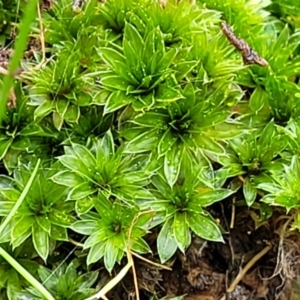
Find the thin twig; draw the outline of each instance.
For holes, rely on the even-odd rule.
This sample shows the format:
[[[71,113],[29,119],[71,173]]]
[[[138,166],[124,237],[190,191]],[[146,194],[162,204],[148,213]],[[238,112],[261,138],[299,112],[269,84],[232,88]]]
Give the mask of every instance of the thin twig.
[[[72,255],[74,253],[78,246],[76,245],[77,246],[73,248],[67,255],[56,267],[51,273],[43,282],[44,285],[59,269]],[[79,241],[78,244],[81,244]],[[82,241],[84,238],[83,236]]]
[[[136,300],[140,300],[139,289],[136,271],[134,262],[132,256],[131,250],[130,248],[132,231],[134,226],[138,219],[141,215],[149,213],[153,213],[153,211],[151,209],[150,211],[138,212],[140,213],[136,214],[132,222],[131,223],[128,233],[127,246],[127,253],[128,261],[131,261],[133,274],[134,283],[136,295]]]
[[[133,274],[134,283],[136,295],[136,299],[139,300],[140,300],[138,283],[136,271],[133,259],[131,253],[130,249],[131,237],[134,224],[137,222],[138,218],[142,213],[138,213],[134,218],[132,222],[131,223],[128,233],[127,246],[127,253],[128,261],[131,261]],[[146,213],[145,211],[144,213]]]
[[[237,276],[231,284],[227,290],[227,293],[232,293],[235,289],[236,287],[246,274],[251,267],[261,258],[272,248],[272,244],[268,245],[261,251],[257,254],[248,262],[244,268],[240,270],[239,274]]]
[[[245,183],[245,179],[242,177],[244,176],[238,175],[238,179],[244,184]]]
[[[90,297],[85,299],[86,300],[91,300],[103,298],[101,299],[107,299],[105,295],[117,285],[126,275],[132,266],[132,262],[128,260],[127,264],[123,267],[119,273],[111,280],[96,294]]]
[[[139,289],[138,283],[136,270],[134,262],[132,256],[131,252],[130,252],[128,248],[127,254],[128,260],[131,261],[132,270],[133,274],[134,286],[135,286],[136,298],[138,300],[140,300]]]
[[[162,269],[169,270],[167,271],[171,271],[173,270],[169,267],[162,265],[158,263],[156,263],[143,257],[140,255],[132,251],[131,250],[131,254],[136,257],[152,265]]]
[[[43,25],[41,12],[40,7],[38,2],[37,6],[37,10],[39,22],[40,30],[40,39],[42,51],[42,60],[39,64],[34,67],[34,69],[38,69],[44,64],[46,60],[46,56],[45,43],[44,30]]]
[[[258,53],[253,50],[246,41],[241,38],[236,36],[233,31],[231,27],[225,22],[222,22],[221,27],[222,30],[224,34],[232,45],[241,53],[243,58],[244,64],[248,65],[251,64],[256,64],[263,67],[267,67],[269,64],[264,58],[258,55]]]
[[[233,229],[234,228],[235,216],[235,209],[236,197],[233,197],[232,202],[232,211],[231,216],[230,229]]]
[[[265,279],[269,280],[280,274],[281,271],[283,267],[284,255],[284,246],[283,248],[284,237],[286,233],[287,229],[287,227],[293,219],[294,217],[293,215],[287,218],[287,220],[280,229],[279,234],[279,240],[277,257],[277,261],[276,266],[273,273],[271,277]],[[276,222],[279,220],[284,219],[288,216],[280,216],[276,221]]]
[[[236,257],[232,243],[232,241],[231,237],[229,237],[228,242],[229,242],[229,246],[231,255],[231,263],[233,264],[235,259],[235,255]]]
[[[83,248],[84,246],[84,244],[76,241],[69,237],[69,239],[68,237],[69,242],[78,247]]]

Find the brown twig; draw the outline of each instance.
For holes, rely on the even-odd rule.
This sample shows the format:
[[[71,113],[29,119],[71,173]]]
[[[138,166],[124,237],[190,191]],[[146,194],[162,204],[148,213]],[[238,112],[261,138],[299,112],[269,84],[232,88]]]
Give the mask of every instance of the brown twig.
[[[239,273],[229,287],[226,292],[228,293],[232,293],[235,289],[236,287],[246,274],[251,267],[261,258],[273,247],[271,246],[273,245],[269,244],[261,251],[253,257]]]
[[[236,36],[231,28],[226,22],[222,22],[221,27],[222,30],[224,34],[232,45],[241,53],[243,58],[244,64],[248,65],[251,64],[256,64],[265,67],[269,65],[267,61],[262,57],[257,54],[249,45],[246,41],[241,38]]]
[[[170,271],[171,271],[173,270],[169,267],[162,265],[158,263],[156,263],[143,257],[140,255],[132,251],[131,250],[131,254],[136,257],[139,258],[139,259],[144,261],[147,262],[147,263],[157,267],[163,269]]]

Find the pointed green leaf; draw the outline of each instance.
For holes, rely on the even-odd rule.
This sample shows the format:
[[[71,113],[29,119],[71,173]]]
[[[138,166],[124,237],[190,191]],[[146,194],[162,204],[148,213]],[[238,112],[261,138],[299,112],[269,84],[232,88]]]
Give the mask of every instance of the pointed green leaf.
[[[177,249],[177,244],[173,234],[172,227],[173,219],[168,219],[170,220],[166,220],[158,236],[157,241],[157,248],[161,263],[164,263],[172,257],[175,253]]]
[[[51,224],[49,220],[47,215],[42,215],[44,216],[36,216],[35,219],[36,220],[38,225],[45,231],[50,234]]]
[[[267,104],[268,97],[266,91],[264,91],[261,87],[257,86],[252,94],[250,98],[250,103],[249,103],[252,110],[255,112],[259,111],[265,104]]]
[[[165,53],[161,60],[158,63],[157,68],[157,72],[163,72],[168,69],[171,64],[176,56],[177,52],[177,50],[176,48],[172,48],[166,53]]]
[[[114,140],[113,136],[111,132],[111,130],[110,130],[108,131],[107,131],[101,140],[101,145],[103,154],[108,158],[109,157],[114,155],[115,153]]]
[[[166,153],[164,161],[164,173],[168,183],[172,187],[175,183],[179,175],[182,159],[183,147],[175,145]]]
[[[263,198],[264,202],[269,204],[281,206],[286,208],[288,212],[293,208],[299,208],[299,201],[297,196],[291,195],[284,193],[280,193],[279,195],[270,195],[269,199],[267,196],[269,196],[268,195]],[[274,201],[274,196],[275,196],[275,200]],[[268,202],[266,201],[267,199],[268,201]]]
[[[67,110],[64,115],[64,119],[69,122],[77,122],[79,120],[80,116],[80,110],[79,106],[70,104],[72,105],[69,105]]]
[[[129,23],[126,22],[124,30],[124,39],[123,46],[125,49],[124,44],[124,42],[130,42],[133,51],[131,52],[130,55],[134,55],[140,60],[144,44],[144,41],[140,34],[134,26]],[[126,59],[130,59],[129,58],[126,54]]]
[[[154,127],[159,128],[164,126],[169,123],[168,122],[170,118],[169,115],[150,111],[139,115],[132,120],[132,123],[143,126],[144,127],[150,127],[148,128]]]
[[[253,204],[255,200],[257,195],[257,191],[256,186],[255,188],[253,184],[250,180],[249,177],[247,177],[243,185],[243,191],[245,199],[246,202],[249,207]]]
[[[191,228],[195,234],[204,239],[211,241],[220,242],[224,242],[221,231],[219,227],[213,219],[208,216],[205,216],[200,214],[190,213],[187,219],[188,219],[188,223]]]
[[[160,102],[164,102],[168,103],[171,102],[176,101],[183,98],[183,97],[180,91],[176,86],[176,88],[170,87],[166,85],[160,85],[157,90],[155,97],[156,97],[156,101]]]
[[[175,71],[175,75],[178,82],[182,81],[186,76],[187,74],[191,72],[193,68],[195,68],[198,64],[198,62],[196,61],[182,61],[184,62],[177,63],[176,66],[173,67]]]
[[[126,59],[124,55],[123,55],[119,52],[111,48],[106,47],[105,49],[104,47],[99,49],[100,50],[100,54],[103,60],[112,67],[115,71],[120,68],[122,69],[126,69]]]
[[[33,225],[32,234],[33,242],[35,249],[40,257],[46,262],[49,252],[49,237],[48,233],[41,228],[36,222],[34,226]]]
[[[119,90],[115,93],[121,94],[121,92],[126,92],[128,88],[129,84],[128,81],[118,76],[106,76],[101,79],[101,84],[104,86],[114,90]],[[114,102],[119,102],[121,101],[116,101],[118,100],[114,98]],[[111,98],[110,96],[107,101],[110,101],[110,97]]]
[[[139,238],[135,241],[134,242],[132,246],[131,245],[131,250],[141,254],[150,253],[151,253],[151,250],[149,246],[145,241],[144,239],[140,238]]]
[[[11,235],[13,240],[19,237],[24,234],[27,234],[28,230],[28,229],[32,228],[32,227],[35,222],[35,218],[32,216],[23,216],[25,217],[21,217],[14,225]]]
[[[97,228],[87,239],[84,244],[84,247],[82,248],[86,249],[90,248],[99,243],[102,242],[104,243],[112,234],[108,229],[103,226],[100,229],[99,225],[101,224],[97,224],[98,227],[95,228]]]
[[[93,203],[92,197],[87,197],[85,198],[77,199],[75,205],[75,210],[78,215],[84,214],[90,211],[92,208],[94,204]]]
[[[98,243],[91,247],[91,248],[88,254],[87,259],[87,264],[89,267],[89,265],[98,261],[104,256],[106,247],[106,244],[101,242],[102,243]]]
[[[216,189],[214,190],[213,190],[198,194],[195,198],[193,202],[199,203],[202,207],[205,207],[213,204],[214,203],[222,200],[225,199],[234,193],[234,191],[227,189]]]
[[[53,181],[61,185],[63,185],[69,187],[73,187],[78,185],[82,183],[82,180],[80,176],[79,175],[68,170],[64,170],[54,175],[52,178]]]
[[[75,156],[71,155],[64,155],[58,158],[61,163],[66,167],[71,170],[78,173],[85,177],[85,176],[92,177],[94,169],[88,169],[86,165],[81,161],[80,157]]]
[[[55,102],[56,107],[56,111],[57,113],[62,115],[63,117],[66,112],[69,106],[70,102],[66,100],[61,99],[57,99]]]
[[[224,111],[218,111],[211,113],[204,117],[200,117],[196,120],[197,127],[201,128],[202,130],[205,128],[215,126],[218,124],[225,122],[227,120],[231,113],[225,109],[222,110]],[[198,111],[198,115],[199,117],[199,113]]]
[[[215,153],[219,154],[223,154],[225,153],[225,149],[218,143],[211,138],[206,135],[202,134],[199,134],[195,135],[194,139],[198,147],[205,150]]]
[[[106,244],[104,258],[104,263],[107,270],[111,273],[112,270],[116,262],[118,255],[118,250],[119,250],[110,239],[106,242]]]
[[[78,158],[79,157],[80,159],[86,167],[91,168],[95,166],[96,162],[96,160],[93,154],[85,147],[83,145],[77,144],[72,143],[72,147]]]
[[[146,36],[144,49],[143,54],[143,61],[148,62],[150,62],[156,50],[155,45],[155,31],[153,30],[150,32],[149,32],[147,36]],[[147,68],[148,73],[151,71],[149,70],[151,69]]]
[[[14,139],[10,138],[5,140],[0,140],[0,159],[4,159],[3,158],[6,154],[8,150],[13,142],[13,140]]]
[[[0,216],[7,216],[12,209],[14,205],[14,202],[8,202],[0,201]]]
[[[71,229],[83,235],[91,235],[95,230],[98,226],[98,222],[95,220],[79,220],[81,221],[76,221],[73,225],[72,223]]]
[[[55,102],[50,100],[45,100],[44,102],[35,109],[34,116],[35,119],[40,118],[42,118],[48,115],[55,107]]]
[[[126,95],[126,93],[120,90],[119,91],[113,92],[108,99],[104,109],[104,114],[107,114],[115,111],[127,105],[131,104],[132,101],[134,101],[134,96],[132,95]]]
[[[55,127],[58,131],[60,131],[64,121],[64,116],[59,113],[55,111],[54,110],[52,117],[53,123]]]
[[[51,225],[50,235],[53,240],[60,241],[68,241],[68,239],[67,228],[65,228],[52,224]]]
[[[187,217],[186,212],[176,212],[174,216],[174,221],[172,226],[174,234],[174,237],[180,250],[184,253],[185,249],[190,245],[191,241],[191,236],[189,228],[187,221]]]
[[[167,130],[162,137],[158,145],[158,155],[161,156],[166,154],[166,152],[170,150],[176,142],[177,140],[177,136],[175,136],[172,132],[171,128],[168,128]]]
[[[125,152],[128,153],[140,153],[153,150],[156,147],[158,138],[158,132],[155,130],[150,130],[136,137],[126,144]]]
[[[124,52],[129,69],[132,68],[139,68],[140,63],[141,65],[140,54],[140,50],[139,53],[134,52],[136,51],[132,42],[125,39],[123,41],[123,46]],[[135,84],[134,80],[130,82],[134,84]]]
[[[106,219],[110,218],[113,211],[113,205],[110,199],[102,192],[101,191],[98,195],[98,197],[94,197],[93,199],[95,208],[101,217],[101,218]]]
[[[74,223],[76,219],[72,215],[68,214],[64,211],[52,208],[50,213],[49,214],[49,219],[52,225],[53,224],[63,227],[68,227],[73,223]]]

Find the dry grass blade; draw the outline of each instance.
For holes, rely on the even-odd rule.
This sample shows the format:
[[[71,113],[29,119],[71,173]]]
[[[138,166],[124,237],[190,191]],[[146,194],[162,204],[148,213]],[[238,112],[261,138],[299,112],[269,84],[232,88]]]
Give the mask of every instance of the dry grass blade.
[[[267,245],[264,249],[253,257],[239,273],[238,275],[227,289],[227,293],[232,293],[235,289],[238,284],[243,278],[251,267],[261,258],[272,248],[272,245]]]

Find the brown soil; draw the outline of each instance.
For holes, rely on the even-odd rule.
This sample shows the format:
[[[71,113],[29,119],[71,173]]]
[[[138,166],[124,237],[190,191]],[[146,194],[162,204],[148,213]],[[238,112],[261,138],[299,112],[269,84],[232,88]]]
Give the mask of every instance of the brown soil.
[[[191,245],[184,255],[178,252],[169,264],[173,271],[161,270],[154,266],[135,258],[135,265],[139,287],[140,300],[169,299],[183,295],[182,299],[191,300],[254,300],[258,299],[273,300],[293,300],[300,299],[300,294],[297,290],[297,270],[299,265],[300,235],[289,229],[290,218],[284,216],[282,211],[277,213],[267,222],[256,228],[255,223],[249,211],[242,207],[236,210],[234,218],[234,227],[230,230],[229,225],[233,216],[231,209],[225,210],[221,203],[214,207],[222,213],[213,212],[215,216],[220,219],[223,227],[228,232],[224,234],[225,243],[207,242],[198,237],[194,237]],[[107,295],[108,299],[136,299],[131,271],[122,282]],[[155,246],[157,233],[152,233],[147,240],[152,246],[154,255],[147,258],[158,263]],[[101,276],[104,282],[109,280],[108,276]],[[250,266],[248,272],[244,270]],[[236,280],[240,277],[240,282]]]

